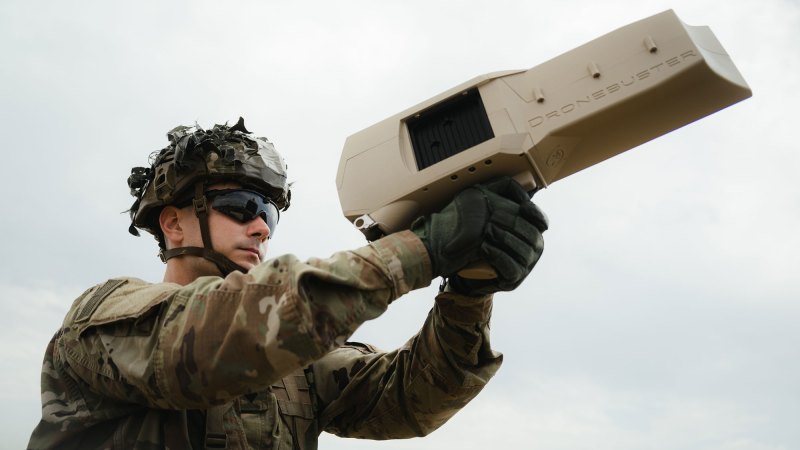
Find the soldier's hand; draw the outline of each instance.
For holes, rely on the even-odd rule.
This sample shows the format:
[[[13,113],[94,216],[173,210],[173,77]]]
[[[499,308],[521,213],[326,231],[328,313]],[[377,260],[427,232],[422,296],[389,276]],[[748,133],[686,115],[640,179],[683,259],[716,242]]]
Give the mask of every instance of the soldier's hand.
[[[539,208],[531,202],[528,195],[521,186],[512,179],[505,177],[480,186],[489,199],[489,204],[492,210],[485,238],[481,246],[481,253],[484,261],[494,268],[498,278],[483,280],[467,279],[454,274],[448,281],[451,290],[462,294],[474,296],[490,294],[500,291],[510,291],[519,286],[529,274],[541,256],[544,244],[542,234],[548,227],[547,218]]]
[[[458,271],[476,262],[486,261],[498,272],[498,278],[493,281],[495,290],[509,290],[519,285],[539,258],[543,245],[541,234],[547,227],[547,219],[541,211],[530,202],[528,195],[521,186],[508,176],[486,183],[473,186],[457,194],[453,200],[439,212],[419,218],[410,227],[420,238],[428,250],[433,267],[434,276],[455,277]]]

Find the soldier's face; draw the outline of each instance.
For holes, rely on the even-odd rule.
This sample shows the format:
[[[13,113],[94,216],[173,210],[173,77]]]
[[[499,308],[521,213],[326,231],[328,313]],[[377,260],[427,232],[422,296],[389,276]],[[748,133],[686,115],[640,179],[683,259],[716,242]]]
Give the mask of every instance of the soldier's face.
[[[209,227],[214,250],[221,253],[239,265],[248,270],[264,260],[267,249],[268,238],[271,231],[262,217],[258,216],[252,220],[242,223],[210,207],[209,212]],[[195,220],[186,236],[188,245],[203,246],[199,225],[199,220]],[[234,189],[242,187],[235,183],[221,183],[211,186],[208,190],[229,189]]]

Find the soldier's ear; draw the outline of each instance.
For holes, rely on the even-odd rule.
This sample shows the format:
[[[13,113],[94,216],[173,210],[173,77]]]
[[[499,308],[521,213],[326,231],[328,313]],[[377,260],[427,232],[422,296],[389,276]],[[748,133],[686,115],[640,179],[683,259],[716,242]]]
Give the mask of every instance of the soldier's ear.
[[[182,226],[181,214],[179,209],[173,206],[165,206],[161,211],[159,215],[159,224],[165,239],[165,243],[167,244],[167,248],[171,248],[181,243],[184,239],[184,230]]]

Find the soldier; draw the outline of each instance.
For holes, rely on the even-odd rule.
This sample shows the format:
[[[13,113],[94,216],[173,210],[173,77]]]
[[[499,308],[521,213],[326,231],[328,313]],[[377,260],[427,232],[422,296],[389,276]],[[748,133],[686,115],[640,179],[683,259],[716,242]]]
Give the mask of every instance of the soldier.
[[[42,419],[31,435],[29,449],[315,449],[321,430],[348,437],[383,439],[423,436],[437,428],[474,397],[499,368],[502,356],[489,347],[488,328],[493,292],[515,289],[528,275],[542,252],[546,219],[518,184],[507,178],[464,190],[439,212],[415,220],[411,230],[392,234],[361,248],[303,262],[289,254],[265,261],[266,244],[291,201],[285,163],[268,140],[251,135],[240,118],[234,126],[178,127],[168,133],[170,144],[153,157],[151,168],[134,168],[128,181],[133,197],[131,234],[143,228],[157,238],[166,267],[164,282],[152,284],[133,278],[115,278],[88,289],[75,301],[47,349],[42,371]],[[427,285],[438,275],[447,280],[420,332],[398,350],[383,353],[368,345],[344,342],[360,324],[383,313],[395,298]],[[477,261],[488,261],[500,275],[495,280],[476,281],[458,277],[458,270]]]

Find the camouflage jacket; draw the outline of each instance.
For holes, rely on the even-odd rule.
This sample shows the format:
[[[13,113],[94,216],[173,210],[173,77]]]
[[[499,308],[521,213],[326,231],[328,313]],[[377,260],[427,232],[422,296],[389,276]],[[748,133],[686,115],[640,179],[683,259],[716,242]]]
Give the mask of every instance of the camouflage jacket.
[[[235,272],[225,278],[203,277],[185,286],[167,283],[151,284],[131,278],[114,279],[88,290],[76,300],[47,349],[42,371],[42,419],[31,436],[29,448],[89,449],[316,448],[317,435],[323,430],[342,436],[377,439],[421,436],[433,431],[473,398],[498,369],[502,357],[490,349],[487,330],[492,298],[469,298],[441,292],[421,331],[398,350],[388,353],[345,341],[361,323],[382,314],[393,299],[431,282],[430,262],[420,241],[410,232],[400,232],[353,251],[303,262],[290,255],[270,260],[243,274]]]

